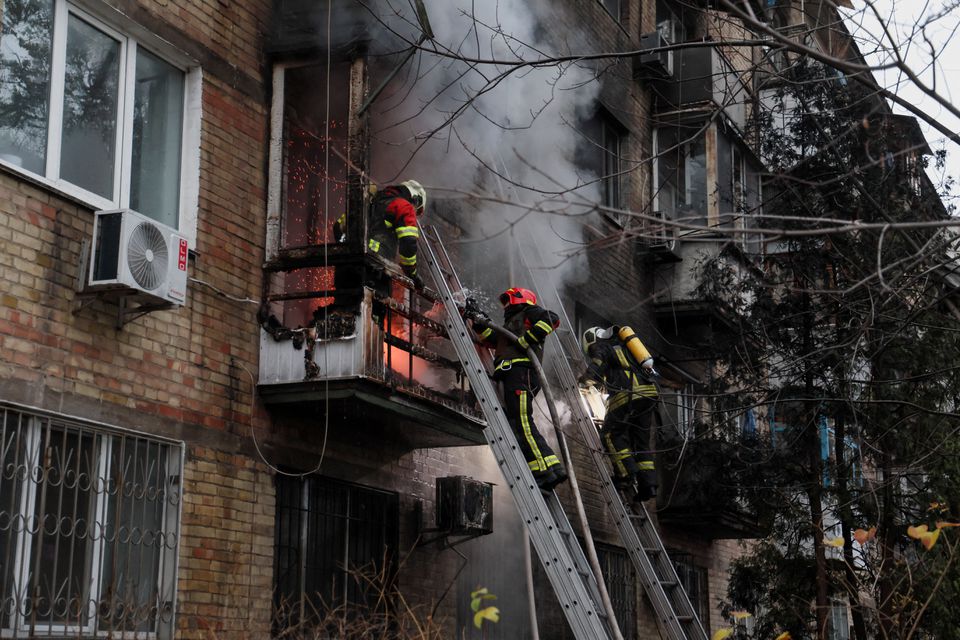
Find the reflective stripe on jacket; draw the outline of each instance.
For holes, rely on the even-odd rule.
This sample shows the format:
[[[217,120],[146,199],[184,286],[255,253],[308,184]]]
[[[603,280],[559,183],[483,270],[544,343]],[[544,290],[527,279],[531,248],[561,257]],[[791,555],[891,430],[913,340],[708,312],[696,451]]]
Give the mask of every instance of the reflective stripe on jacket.
[[[416,274],[417,258],[417,240],[419,236],[415,207],[392,187],[388,187],[381,193],[377,195],[371,207],[368,240],[368,249],[390,260],[396,260],[408,275]]]
[[[610,412],[626,404],[631,400],[638,397],[655,398],[659,396],[656,386],[638,374],[639,365],[635,363],[625,348],[617,338],[607,340],[595,342],[590,348],[588,353],[590,360],[587,377],[603,384],[607,392],[606,411]]]

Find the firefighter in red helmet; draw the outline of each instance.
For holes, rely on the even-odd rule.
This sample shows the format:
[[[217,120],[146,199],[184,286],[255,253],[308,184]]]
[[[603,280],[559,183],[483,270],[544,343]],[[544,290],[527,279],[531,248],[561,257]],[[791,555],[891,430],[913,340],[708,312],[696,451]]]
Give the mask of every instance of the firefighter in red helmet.
[[[536,482],[542,490],[549,491],[567,479],[567,475],[559,459],[536,427],[534,420],[534,399],[541,385],[538,375],[526,351],[530,346],[538,357],[542,357],[544,340],[559,326],[559,317],[553,312],[538,306],[535,294],[527,289],[513,287],[498,297],[504,309],[504,327],[519,338],[515,341],[496,333],[480,319],[473,319],[473,327],[482,343],[495,345],[495,379],[502,382],[504,410]]]

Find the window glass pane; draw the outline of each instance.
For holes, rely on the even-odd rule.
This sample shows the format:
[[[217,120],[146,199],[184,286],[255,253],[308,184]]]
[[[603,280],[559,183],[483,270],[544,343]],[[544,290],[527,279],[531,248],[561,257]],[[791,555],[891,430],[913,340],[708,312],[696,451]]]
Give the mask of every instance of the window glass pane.
[[[112,442],[107,491],[107,502],[100,593],[100,627],[114,630],[137,631],[155,631],[157,607],[159,598],[157,578],[160,568],[164,508],[167,495],[167,451],[165,446],[135,438],[115,437]]]
[[[602,143],[604,151],[603,162],[603,171],[604,205],[613,208],[621,208],[621,166],[620,162],[621,146],[621,135],[612,124],[604,120],[602,124]]]
[[[94,550],[93,537],[96,500],[93,489],[99,461],[100,438],[91,434],[52,426],[47,423],[42,426],[39,464],[45,482],[38,487],[33,513],[38,528],[30,560],[32,566],[33,598],[29,601],[28,614],[37,624],[68,623],[84,626],[89,622],[92,601],[90,555]]]
[[[183,122],[184,73],[143,50],[138,48],[136,64],[136,81],[134,103],[130,201],[132,208],[173,228],[178,228],[181,146]]]
[[[71,14],[68,22],[60,176],[67,181],[108,199],[113,198],[121,43]]]
[[[27,418],[21,414],[12,412],[0,412],[0,493],[0,629],[12,628],[14,613],[23,608],[25,591],[18,580],[24,566],[22,558],[18,557],[17,551],[18,539],[17,532],[22,529],[22,508],[21,499],[28,470],[26,446]]]
[[[50,71],[52,50],[53,0],[6,0],[2,5],[2,24],[0,34],[0,159],[38,174],[45,172],[50,85]]]

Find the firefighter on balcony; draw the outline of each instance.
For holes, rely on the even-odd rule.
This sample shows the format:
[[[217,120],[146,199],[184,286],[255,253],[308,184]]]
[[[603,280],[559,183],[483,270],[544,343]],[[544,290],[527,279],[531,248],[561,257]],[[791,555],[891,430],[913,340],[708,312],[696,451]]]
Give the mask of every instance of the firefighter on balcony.
[[[371,205],[367,247],[369,251],[392,261],[395,256],[405,275],[412,280],[418,290],[423,289],[423,283],[417,272],[417,242],[419,235],[417,224],[417,217],[422,215],[426,204],[426,191],[420,183],[414,180],[408,180],[398,185],[388,186],[376,194]]]
[[[585,331],[582,338],[583,349],[588,361],[588,370],[581,379],[581,383],[587,385],[602,385],[607,393],[606,410],[602,431],[602,440],[610,455],[614,474],[614,483],[619,489],[641,501],[656,497],[657,482],[653,454],[649,449],[650,436],[658,399],[658,391],[653,379],[656,374],[650,353],[630,328],[613,326],[608,328],[593,327]]]
[[[504,411],[517,438],[520,448],[539,487],[548,492],[568,478],[559,459],[539,431],[534,421],[534,399],[541,387],[538,375],[527,353],[527,348],[531,347],[538,357],[542,357],[544,340],[560,325],[558,315],[539,306],[533,291],[521,288],[510,288],[498,297],[504,309],[504,328],[519,338],[515,341],[497,333],[485,323],[482,317],[473,319],[473,326],[481,343],[495,345],[495,379],[502,382]]]

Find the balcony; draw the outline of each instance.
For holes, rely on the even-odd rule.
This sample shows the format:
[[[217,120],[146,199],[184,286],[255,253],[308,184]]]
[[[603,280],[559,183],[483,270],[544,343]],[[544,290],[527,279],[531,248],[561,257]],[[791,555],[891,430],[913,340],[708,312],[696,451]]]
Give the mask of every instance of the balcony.
[[[367,287],[359,287],[357,292],[338,291],[336,296],[308,298],[313,320],[296,324],[306,327],[290,330],[291,304],[303,294],[296,292],[271,296],[272,304],[283,304],[288,313],[286,327],[275,318],[261,327],[259,393],[268,406],[298,411],[309,410],[327,411],[345,424],[381,429],[389,433],[392,441],[413,448],[473,445],[486,443],[482,435],[483,419],[442,324],[442,307],[429,297],[407,289],[398,275],[388,298]],[[381,323],[373,322],[374,308],[384,314]],[[337,269],[354,269],[357,265],[340,265]]]
[[[739,443],[710,438],[697,437],[687,443],[683,464],[678,466],[662,461],[658,464],[660,485],[657,501],[658,516],[662,527],[675,527],[711,539],[741,539],[763,537],[766,527],[748,505],[737,485],[737,472],[734,461],[740,461]]]
[[[705,264],[710,263],[709,271],[723,272],[734,283],[741,283],[759,276],[759,271],[750,257],[739,247],[721,238],[713,239],[701,236],[677,234],[672,240],[670,252],[674,259],[658,265],[654,273],[655,284],[653,306],[655,316],[665,332],[682,336],[696,333],[692,326],[707,324],[720,331],[735,334],[741,333],[737,327],[738,316],[751,301],[748,293],[741,292],[735,287],[712,287],[708,285]]]
[[[750,92],[745,79],[749,74],[737,72],[724,55],[714,46],[707,45],[674,50],[671,64],[672,74],[654,83],[655,109],[659,116],[674,114],[678,116],[712,113],[718,109],[722,110],[727,120],[741,132],[745,131],[748,114],[747,105],[750,99]]]

